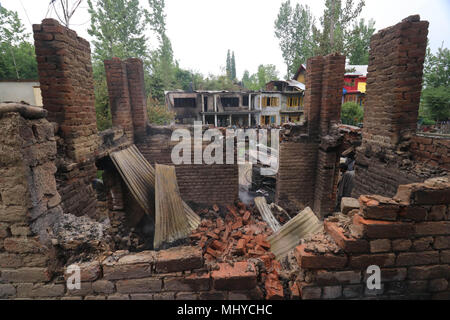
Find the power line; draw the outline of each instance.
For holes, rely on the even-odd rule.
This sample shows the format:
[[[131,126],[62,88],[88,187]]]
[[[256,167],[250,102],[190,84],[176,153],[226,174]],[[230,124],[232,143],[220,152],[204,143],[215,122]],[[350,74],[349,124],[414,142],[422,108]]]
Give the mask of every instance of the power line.
[[[29,24],[32,25],[32,24],[29,18],[27,11],[22,2],[22,0],[19,0],[20,3],[24,11],[28,21],[29,21]]]

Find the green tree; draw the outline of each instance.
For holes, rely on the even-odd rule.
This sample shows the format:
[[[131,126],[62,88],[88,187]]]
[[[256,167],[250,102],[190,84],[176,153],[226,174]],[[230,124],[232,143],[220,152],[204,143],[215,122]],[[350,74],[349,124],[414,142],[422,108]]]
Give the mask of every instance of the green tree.
[[[114,57],[123,58],[136,57],[145,60],[148,56],[147,39],[144,34],[146,25],[145,20],[146,10],[139,5],[139,0],[97,0],[94,7],[93,0],[88,0],[88,11],[91,17],[91,24],[88,30],[89,35],[93,37],[92,42],[94,46],[94,59],[102,61]]]
[[[427,49],[427,53],[424,66],[424,74],[423,79],[425,88],[431,87],[436,88],[442,86],[446,87],[450,87],[450,51],[448,48],[444,48],[440,47],[435,55],[432,54],[429,48]]]
[[[423,96],[423,103],[428,114],[431,119],[437,121],[447,121],[450,117],[450,87],[441,86],[435,88],[431,87],[424,90],[422,94]]]
[[[354,102],[345,102],[341,107],[341,120],[343,124],[354,125],[356,125],[363,122],[363,115],[364,114],[363,109],[360,105]]]
[[[231,72],[232,74],[231,67],[231,58],[230,51],[229,48],[227,52],[226,65],[226,73],[227,77],[231,79]]]
[[[249,71],[247,70],[245,70],[243,75],[242,82],[243,87],[249,90],[253,90],[255,91],[260,89],[259,86],[257,76],[256,74],[250,75]]]
[[[424,71],[423,80],[424,84],[421,97],[421,104],[419,110],[419,116],[425,124],[435,121],[444,121],[450,118],[450,50],[447,48],[441,48],[433,55],[428,47],[424,67]]]
[[[28,42],[29,34],[25,32],[25,28],[18,16],[17,12],[8,10],[5,8],[0,6],[0,79],[36,79],[38,77],[34,46]]]
[[[230,63],[231,73],[231,79],[233,82],[236,78],[236,68],[235,55],[233,50],[231,59]]]
[[[289,77],[296,72],[297,69],[300,64],[306,62],[307,59],[313,55],[315,45],[312,38],[313,34],[314,19],[307,5],[303,6],[298,4],[293,9],[289,0],[287,0],[281,4],[277,18],[275,21],[275,35],[279,41],[279,44],[287,70],[287,77]]]
[[[257,77],[258,81],[259,89],[261,89],[265,88],[266,83],[267,83],[273,80],[277,80],[278,78],[278,72],[276,69],[275,65],[269,64],[265,65],[260,65],[258,66]]]
[[[148,0],[150,10],[146,16],[152,30],[156,33],[159,43],[159,47],[151,53],[150,65],[149,65],[151,76],[149,79],[149,92],[154,98],[164,102],[164,90],[174,89],[181,84],[177,80],[176,76],[179,69],[177,62],[175,61],[171,42],[166,33],[166,16],[164,12],[165,8],[165,0]]]
[[[347,41],[347,56],[351,65],[364,65],[368,64],[369,58],[369,52],[370,40],[375,31],[375,21],[372,19],[366,24],[364,19],[360,19],[359,22],[354,24],[353,28],[348,36]]]
[[[338,52],[344,54],[348,53],[346,47],[349,35],[350,34],[349,29],[351,22],[358,17],[365,4],[365,0],[360,0],[355,5],[354,0],[345,0],[345,6],[343,6],[342,0],[326,0],[323,14],[320,18],[321,30],[314,26],[313,29],[313,36],[314,42],[318,44],[315,51],[315,54],[325,55],[331,53]]]

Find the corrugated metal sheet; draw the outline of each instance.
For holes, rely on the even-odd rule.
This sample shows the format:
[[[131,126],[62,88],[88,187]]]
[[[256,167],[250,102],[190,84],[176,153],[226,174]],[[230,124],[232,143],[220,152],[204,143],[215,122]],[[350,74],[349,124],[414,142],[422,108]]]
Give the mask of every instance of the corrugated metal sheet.
[[[139,151],[135,145],[133,145],[125,149],[115,152],[111,152],[110,156],[112,160],[135,199],[148,215],[155,221],[155,170]],[[197,228],[200,223],[200,217],[180,198],[183,213],[188,225],[191,230]],[[166,180],[161,178],[158,184],[164,184]],[[158,190],[166,188],[166,186],[159,185]],[[180,196],[176,191],[177,195],[170,195],[174,197]],[[164,230],[163,234],[168,234]],[[159,227],[155,225],[155,229]],[[161,232],[156,230],[154,232]],[[173,181],[171,182],[173,187]]]

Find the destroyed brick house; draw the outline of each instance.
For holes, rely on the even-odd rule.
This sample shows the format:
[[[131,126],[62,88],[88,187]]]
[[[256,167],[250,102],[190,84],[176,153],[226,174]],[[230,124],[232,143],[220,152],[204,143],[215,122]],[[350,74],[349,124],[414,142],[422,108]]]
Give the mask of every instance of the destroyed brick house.
[[[267,204],[264,198],[256,198],[254,207],[238,201],[238,164],[182,164],[173,166],[170,155],[174,145],[170,138],[177,126],[158,127],[149,125],[146,115],[142,62],[138,59],[112,59],[105,62],[113,128],[102,132],[97,130],[89,43],[51,18],[33,27],[44,109],[16,103],[0,103],[0,298],[112,300],[151,299],[441,299],[450,299],[450,183],[447,176],[450,165],[448,138],[415,134],[428,29],[428,23],[412,15],[392,27],[379,31],[371,40],[364,123],[361,140],[353,129],[339,127],[345,57],[336,53],[307,60],[304,119],[300,125],[286,125],[281,130],[275,204]],[[343,200],[340,213],[323,218],[334,211],[339,159],[343,149],[356,147],[356,182],[353,197]],[[367,267],[372,265],[381,267],[381,288],[369,289],[366,285]],[[73,289],[68,281],[73,266],[80,268],[81,286]],[[92,188],[98,172],[103,171],[104,188]],[[284,204],[293,204],[297,211],[289,211]],[[207,94],[208,102],[211,107],[214,94]]]
[[[266,90],[258,91],[239,91],[235,92],[223,91],[195,91],[191,92],[183,91],[170,91],[165,93],[166,105],[169,110],[175,112],[175,122],[182,124],[192,124],[196,121],[202,121],[203,124],[210,124],[221,127],[233,126],[244,127],[254,127],[260,125],[278,125],[288,122],[298,122],[303,119],[303,113],[304,85],[294,80],[276,81],[269,82],[266,86]]]

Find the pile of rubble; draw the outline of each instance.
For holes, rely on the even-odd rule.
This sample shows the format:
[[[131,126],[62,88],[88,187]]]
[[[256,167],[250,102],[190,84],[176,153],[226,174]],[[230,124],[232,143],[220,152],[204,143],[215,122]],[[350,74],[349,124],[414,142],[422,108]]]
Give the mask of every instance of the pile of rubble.
[[[285,296],[283,286],[279,279],[279,273],[281,270],[281,264],[275,258],[274,254],[270,252],[270,244],[266,238],[272,234],[272,229],[260,217],[256,209],[252,207],[247,207],[243,202],[239,202],[234,206],[226,206],[226,208],[219,208],[216,204],[210,209],[203,209],[198,213],[202,219],[200,226],[190,234],[191,244],[200,246],[203,251],[205,262],[212,270],[217,269],[219,263],[226,262],[233,266],[236,262],[245,261],[252,263],[257,270],[259,286],[264,293],[267,299],[281,299]]]

